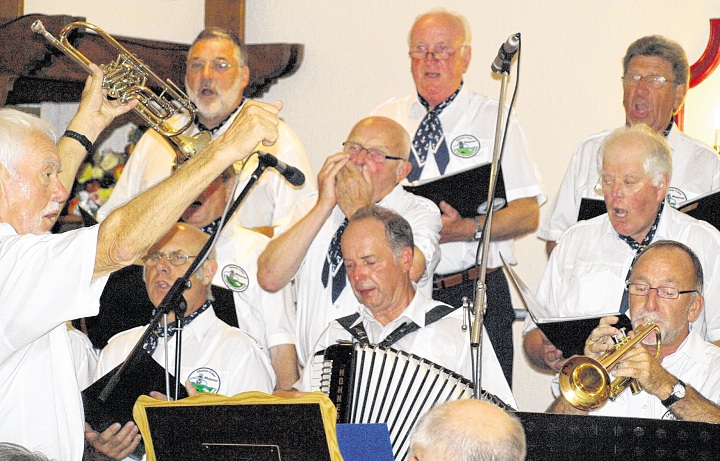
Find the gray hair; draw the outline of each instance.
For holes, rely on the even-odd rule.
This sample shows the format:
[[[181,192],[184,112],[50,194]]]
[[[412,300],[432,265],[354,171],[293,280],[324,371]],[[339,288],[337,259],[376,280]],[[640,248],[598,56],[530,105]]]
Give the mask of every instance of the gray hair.
[[[493,404],[477,400],[456,400],[436,406],[423,415],[413,429],[410,442],[410,453],[429,452],[436,456],[428,460],[479,461],[517,461],[524,460],[526,456],[526,442],[524,429],[518,418],[510,413],[504,412],[507,417],[500,414],[503,410],[497,407],[497,413],[503,417],[499,421],[497,417],[491,422],[476,424],[480,418],[487,419],[483,406]],[[472,409],[472,416],[467,417],[467,408],[463,416],[462,408],[470,405],[478,407]],[[488,425],[495,426],[493,430],[488,430]]]
[[[415,24],[422,18],[429,15],[438,14],[445,14],[450,16],[459,22],[463,29],[464,40],[463,41],[463,46],[471,45],[471,30],[469,22],[466,17],[459,13],[442,7],[437,8],[434,8],[416,17],[413,23],[413,26],[408,34],[408,45],[410,45],[410,36]]]
[[[402,252],[405,247],[410,247],[414,254],[414,240],[411,226],[405,218],[395,212],[376,205],[369,205],[359,209],[349,220],[350,223],[367,218],[372,218],[381,222],[385,229],[386,238],[394,256],[397,258]]]
[[[704,275],[702,265],[697,255],[693,250],[683,243],[671,240],[658,240],[646,247],[640,254],[638,260],[652,249],[665,248],[675,248],[685,253],[689,258],[693,266],[694,275],[695,283],[694,281],[695,288],[701,295],[703,291]]]
[[[630,62],[634,56],[651,56],[658,57],[668,62],[672,65],[674,81],[678,84],[689,84],[690,76],[689,66],[686,54],[684,50],[678,43],[660,35],[653,35],[640,38],[630,45],[623,60],[623,72],[626,73]]]
[[[0,461],[48,461],[47,457],[41,453],[37,452],[33,452],[22,446],[14,443],[6,442],[0,442]]]
[[[601,176],[604,156],[611,145],[626,138],[631,138],[640,141],[646,149],[646,155],[643,165],[643,171],[651,178],[653,186],[658,187],[666,174],[668,181],[672,174],[672,155],[670,147],[664,137],[648,126],[644,124],[637,124],[630,127],[623,127],[615,130],[603,140],[599,150],[597,162],[597,171]]]
[[[57,134],[54,128],[47,122],[35,116],[13,109],[0,109],[0,162],[12,175],[16,175],[16,169],[17,163],[23,153],[25,148],[24,144],[27,137],[34,134],[46,135],[53,143],[57,143]]]
[[[236,53],[236,56],[240,66],[248,66],[247,58],[248,54],[246,45],[232,32],[226,29],[218,27],[209,27],[200,32],[191,44],[188,54],[190,54],[195,45],[201,40],[220,39],[227,40],[231,42]]]

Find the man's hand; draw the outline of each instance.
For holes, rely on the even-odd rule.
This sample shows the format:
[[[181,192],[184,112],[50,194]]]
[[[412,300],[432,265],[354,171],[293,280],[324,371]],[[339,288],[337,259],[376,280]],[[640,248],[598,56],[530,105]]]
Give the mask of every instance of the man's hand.
[[[339,206],[347,218],[352,217],[358,209],[373,203],[373,184],[370,176],[370,172],[369,168],[363,168],[362,171],[352,162],[347,162],[343,168],[337,173],[337,180],[335,184],[335,195]]]
[[[280,122],[278,115],[283,106],[281,101],[276,101],[270,104],[252,100],[247,100],[227,131],[214,140],[212,144],[219,151],[226,151],[233,156],[234,161],[242,160],[254,152],[259,144],[270,146],[274,144],[278,137],[278,126]]]
[[[538,327],[529,331],[525,336],[523,340],[523,346],[528,356],[536,366],[543,368],[547,368],[556,372],[560,371],[567,360],[563,356],[563,352],[552,344],[545,335]]]
[[[141,436],[137,427],[131,420],[123,426],[119,423],[114,423],[101,433],[94,430],[86,422],[85,433],[85,438],[97,452],[114,460],[121,460],[133,453],[141,441]]]
[[[118,100],[108,100],[107,91],[102,88],[104,74],[97,65],[91,63],[89,66],[92,73],[87,79],[81,96],[81,100],[76,115],[67,128],[86,136],[93,143],[103,130],[117,117],[135,108],[139,104],[136,99],[122,105]]]
[[[608,351],[612,349],[615,344],[613,336],[622,337],[622,332],[613,326],[620,320],[617,316],[602,317],[598,325],[590,334],[585,343],[584,354],[588,357],[597,360]]]
[[[338,174],[345,166],[349,162],[350,156],[343,152],[339,152],[328,157],[325,161],[321,169],[318,174],[318,189],[319,193],[318,204],[323,210],[331,210],[337,203],[336,190],[335,186]]]
[[[662,366],[640,341],[624,354],[612,370],[613,375],[635,378],[645,391],[663,400],[667,398],[672,390],[673,385],[679,380],[662,367]]]
[[[467,218],[463,218],[456,209],[443,200],[440,204],[442,227],[440,234],[440,243],[460,241],[468,241],[473,238],[476,228],[474,220]]]

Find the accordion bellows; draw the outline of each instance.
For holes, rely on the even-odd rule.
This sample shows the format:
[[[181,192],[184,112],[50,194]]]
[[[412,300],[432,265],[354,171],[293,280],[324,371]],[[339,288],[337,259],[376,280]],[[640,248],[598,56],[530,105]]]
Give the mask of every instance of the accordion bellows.
[[[317,353],[314,358],[312,390],[324,392],[337,407],[339,423],[387,423],[395,460],[406,459],[409,446],[409,434],[419,417],[437,403],[473,397],[473,383],[453,371],[410,353],[377,346],[345,343],[339,343]],[[483,398],[504,408],[508,408],[500,399],[483,391]]]

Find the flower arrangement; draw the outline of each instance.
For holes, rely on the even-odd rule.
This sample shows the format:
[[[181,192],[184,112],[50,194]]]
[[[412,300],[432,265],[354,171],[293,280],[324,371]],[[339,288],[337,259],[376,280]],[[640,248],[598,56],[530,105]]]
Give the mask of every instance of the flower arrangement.
[[[131,130],[128,134],[128,143],[125,147],[124,152],[116,152],[109,150],[104,150],[88,157],[83,165],[79,168],[73,192],[73,196],[68,205],[68,214],[80,216],[79,207],[94,216],[99,208],[107,201],[111,194],[113,189],[123,170],[126,162],[146,128],[139,127]]]

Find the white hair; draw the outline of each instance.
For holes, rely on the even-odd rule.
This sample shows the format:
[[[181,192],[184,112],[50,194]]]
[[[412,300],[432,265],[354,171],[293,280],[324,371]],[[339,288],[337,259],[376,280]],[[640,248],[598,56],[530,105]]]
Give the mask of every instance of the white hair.
[[[27,137],[34,134],[38,134],[46,136],[55,144],[57,141],[57,134],[52,126],[47,122],[35,116],[13,109],[0,109],[0,163],[14,176],[16,173],[16,166],[25,149],[25,141]]]

